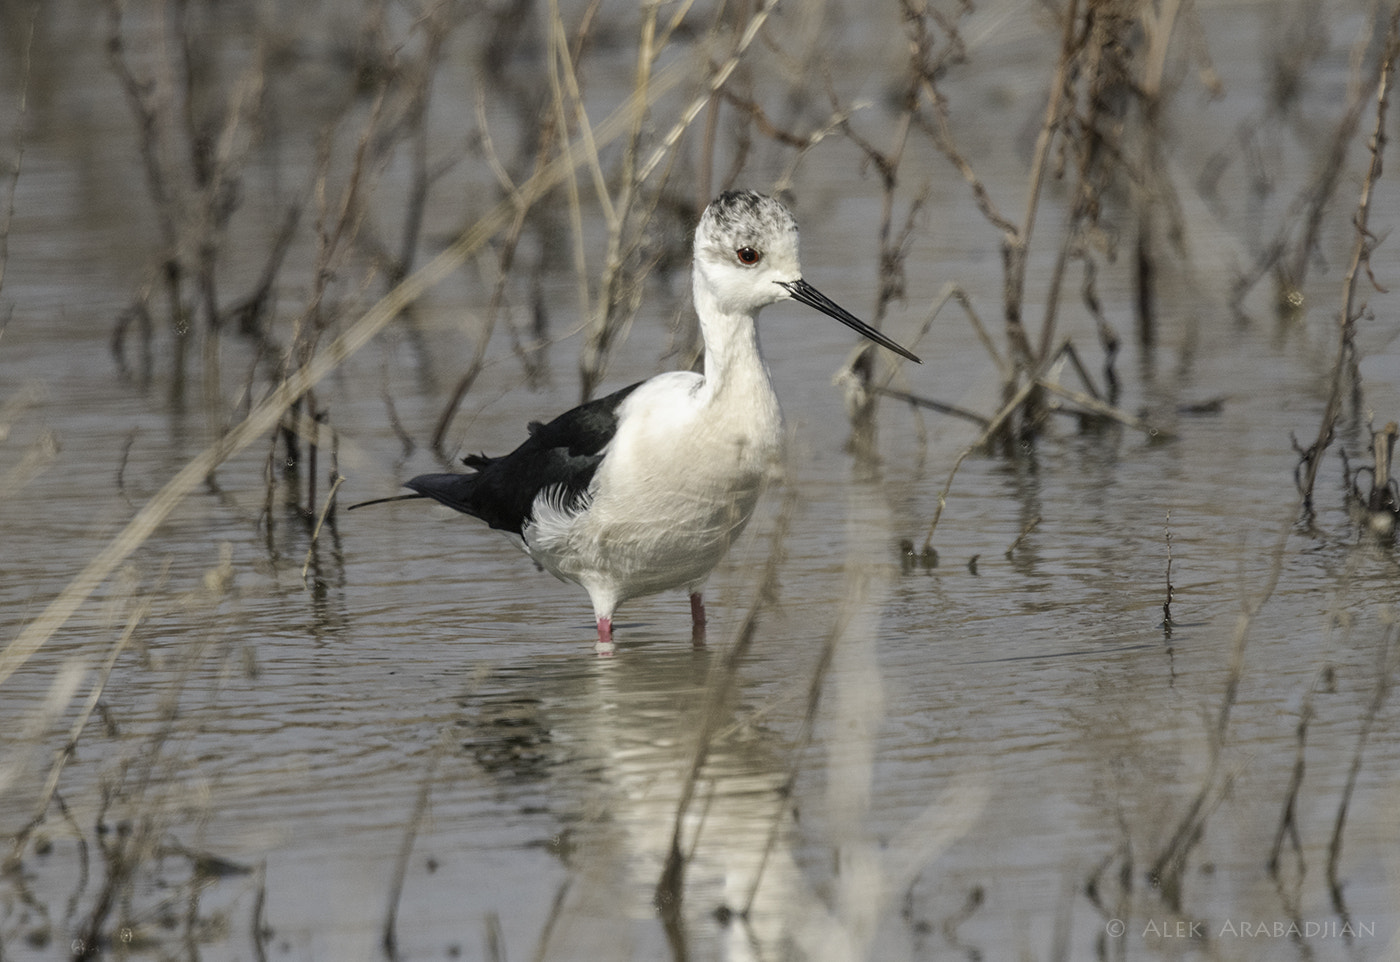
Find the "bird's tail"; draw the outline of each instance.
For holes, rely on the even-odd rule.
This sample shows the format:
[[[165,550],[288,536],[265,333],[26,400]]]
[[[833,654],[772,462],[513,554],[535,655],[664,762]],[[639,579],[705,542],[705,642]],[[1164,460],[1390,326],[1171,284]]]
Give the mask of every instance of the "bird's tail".
[[[428,496],[415,493],[388,497],[370,500],[347,506],[346,510],[353,510],[364,507],[386,503],[399,501],[420,499]]]
[[[476,502],[475,492],[479,474],[442,473],[415,476],[404,484],[415,493],[370,500],[350,506],[348,510],[373,505],[405,500],[432,499],[452,509],[477,517],[481,517],[480,510]]]
[[[479,517],[475,493],[480,474],[441,473],[415,476],[404,484],[419,496],[430,498],[450,508],[471,515]]]

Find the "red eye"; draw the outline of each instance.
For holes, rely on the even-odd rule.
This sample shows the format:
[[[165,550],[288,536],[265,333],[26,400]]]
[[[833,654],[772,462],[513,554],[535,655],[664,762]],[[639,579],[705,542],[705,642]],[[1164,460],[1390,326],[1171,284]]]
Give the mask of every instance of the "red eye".
[[[740,263],[751,266],[757,264],[762,258],[762,253],[751,247],[744,247],[736,250],[735,254]]]

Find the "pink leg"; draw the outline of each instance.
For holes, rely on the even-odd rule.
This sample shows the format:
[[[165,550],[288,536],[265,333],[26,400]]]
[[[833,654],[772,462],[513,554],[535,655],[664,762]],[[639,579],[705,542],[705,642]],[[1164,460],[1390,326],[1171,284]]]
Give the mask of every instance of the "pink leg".
[[[611,617],[604,616],[597,619],[598,641],[598,646],[609,646],[613,645],[612,624]]]
[[[692,592],[690,596],[692,619],[692,643],[694,647],[704,648],[706,640],[706,617],[702,597],[699,592]]]

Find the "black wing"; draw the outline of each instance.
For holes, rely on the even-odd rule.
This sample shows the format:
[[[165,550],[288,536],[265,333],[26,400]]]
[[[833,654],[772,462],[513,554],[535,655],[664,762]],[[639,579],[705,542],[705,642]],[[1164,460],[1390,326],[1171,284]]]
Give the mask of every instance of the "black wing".
[[[479,518],[493,528],[521,535],[523,524],[531,519],[532,504],[542,489],[558,486],[562,489],[565,507],[575,507],[585,496],[590,483],[618,426],[617,408],[643,381],[606,396],[583,404],[544,424],[536,422],[529,425],[530,437],[510,454],[500,457],[473,455],[463,459],[467,466],[476,469],[473,474],[432,474],[417,476],[405,484],[411,490],[461,512]]]

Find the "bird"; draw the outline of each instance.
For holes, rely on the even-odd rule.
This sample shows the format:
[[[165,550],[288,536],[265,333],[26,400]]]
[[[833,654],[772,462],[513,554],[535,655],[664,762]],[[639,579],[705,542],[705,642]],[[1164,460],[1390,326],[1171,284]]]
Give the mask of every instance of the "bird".
[[[545,571],[585,589],[593,606],[599,652],[614,648],[614,612],[628,600],[679,588],[689,594],[694,639],[703,641],[706,619],[702,590],[708,577],[750,520],[765,484],[781,463],[784,431],[778,400],[760,348],[756,321],[761,308],[789,299],[816,309],[908,360],[922,364],[920,358],[826,297],[803,278],[798,255],[798,226],[791,212],[775,198],[749,190],[730,190],[719,195],[702,213],[694,234],[692,282],[694,303],[704,344],[703,371],[669,371],[582,404],[545,423],[531,422],[526,440],[505,456],[469,455],[462,460],[470,472],[422,474],[404,483],[414,493],[357,504],[426,498],[478,519],[513,539]]]

